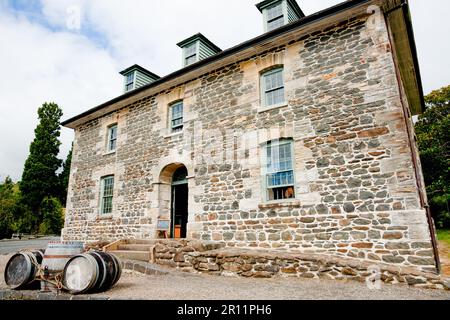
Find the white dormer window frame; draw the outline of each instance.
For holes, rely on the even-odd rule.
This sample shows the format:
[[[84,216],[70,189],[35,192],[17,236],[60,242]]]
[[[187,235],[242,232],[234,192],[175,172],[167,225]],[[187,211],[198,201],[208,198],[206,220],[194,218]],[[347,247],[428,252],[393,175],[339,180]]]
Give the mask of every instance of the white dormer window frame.
[[[199,53],[199,45],[198,41],[197,41],[185,47],[183,51],[183,65],[186,66],[187,66],[194,63],[198,61]]]
[[[135,89],[136,77],[136,71],[133,71],[125,76],[125,83],[124,88],[125,86],[125,92],[128,92]]]
[[[275,3],[268,7],[263,10],[264,22],[265,20],[264,26],[265,32],[268,32],[276,29],[286,24],[287,24],[288,10],[287,5],[287,1],[283,0],[279,0],[281,1]],[[279,12],[276,12],[275,15],[271,15],[272,10],[276,9],[274,8],[279,8]],[[276,22],[281,22],[281,24],[276,24],[272,27],[271,24]]]

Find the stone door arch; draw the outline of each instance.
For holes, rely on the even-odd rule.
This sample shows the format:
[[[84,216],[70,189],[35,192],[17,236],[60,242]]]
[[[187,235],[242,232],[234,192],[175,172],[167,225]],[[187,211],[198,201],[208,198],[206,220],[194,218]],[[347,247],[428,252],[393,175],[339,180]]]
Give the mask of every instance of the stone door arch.
[[[187,234],[188,214],[188,183],[187,181],[188,171],[185,165],[181,163],[173,163],[163,168],[160,174],[159,179],[158,197],[159,201],[159,220],[163,220],[170,221],[170,229],[167,235],[171,238],[186,238]]]

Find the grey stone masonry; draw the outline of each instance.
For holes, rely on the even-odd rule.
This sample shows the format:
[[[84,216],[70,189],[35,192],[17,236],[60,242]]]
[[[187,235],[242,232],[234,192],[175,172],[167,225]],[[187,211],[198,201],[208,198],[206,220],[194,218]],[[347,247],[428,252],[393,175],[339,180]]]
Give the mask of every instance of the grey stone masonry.
[[[360,259],[369,262],[380,262],[432,272],[436,271],[430,233],[425,210],[420,202],[418,183],[413,164],[416,146],[409,144],[407,126],[411,126],[411,118],[403,112],[400,90],[403,86],[397,76],[385,19],[376,19],[377,25],[367,23],[369,16],[344,21],[310,33],[278,47],[216,70],[166,91],[146,97],[119,110],[89,121],[76,128],[65,224],[63,235],[64,240],[109,241],[120,239],[157,239],[157,220],[170,217],[171,196],[170,187],[172,173],[181,164],[188,168],[188,206],[187,238],[220,242],[229,247],[312,253]],[[280,138],[288,138],[293,140],[294,198],[280,201],[268,201],[264,187],[265,177],[262,172],[265,142]],[[261,104],[260,73],[281,66],[283,70],[286,103],[267,108]],[[107,215],[100,213],[101,177],[114,175],[113,212]],[[183,132],[170,133],[168,105],[181,99],[184,105]],[[117,151],[110,153],[105,152],[106,130],[110,124],[118,124]],[[251,147],[244,148],[243,137]]]

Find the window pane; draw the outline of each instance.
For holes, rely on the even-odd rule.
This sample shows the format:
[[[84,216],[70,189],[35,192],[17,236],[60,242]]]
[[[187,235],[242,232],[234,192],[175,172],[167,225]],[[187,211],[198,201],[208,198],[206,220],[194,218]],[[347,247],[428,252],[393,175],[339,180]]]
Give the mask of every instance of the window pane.
[[[126,78],[126,84],[129,84],[134,82],[134,73],[130,73],[132,74],[128,74]]]
[[[262,85],[264,89],[265,98],[264,100],[265,106],[270,106],[278,104],[285,102],[284,86],[283,73],[283,69],[279,69],[270,71],[263,75],[262,80],[263,81]]]
[[[270,106],[283,103],[284,102],[285,102],[284,92],[284,88],[279,88],[281,89],[277,89],[274,91],[267,92],[265,95],[265,102],[266,106]]]
[[[111,151],[116,149],[117,135],[117,125],[115,125],[108,128],[108,151]]]
[[[182,125],[183,121],[182,119],[174,119],[176,120],[172,120],[172,127],[174,128],[179,126]]]
[[[267,9],[267,17],[268,21],[270,21],[283,15],[281,2]]]
[[[270,91],[284,86],[283,79],[283,74],[282,69],[278,69],[277,71],[270,72],[264,75],[265,87],[265,91]]]
[[[102,186],[103,190],[102,191],[102,213],[104,214],[108,214],[112,212],[113,188],[114,190],[114,177],[110,176],[112,177],[109,177],[103,178],[102,182]]]
[[[112,151],[116,149],[116,140],[110,140],[109,145],[109,151]]]
[[[196,51],[197,47],[195,42],[194,44],[190,46],[185,48],[185,56],[188,57],[196,54]]]
[[[183,114],[183,104],[181,103],[177,104],[172,106],[172,119],[181,118]]]
[[[172,132],[174,132],[181,131],[183,127],[183,103],[177,103],[171,107],[171,122]]]
[[[294,184],[293,173],[293,171],[287,171],[283,172],[280,172],[272,174],[268,174],[267,176],[268,180],[267,178],[268,187],[285,186]]]
[[[269,200],[274,200],[285,199],[294,197],[294,174],[292,160],[292,142],[281,141],[277,142],[269,143],[266,148],[267,161],[266,184]]]
[[[271,31],[280,27],[284,25],[284,17],[282,16],[278,18],[271,21],[268,21],[267,26],[267,31]]]
[[[186,58],[186,65],[188,65],[192,64],[196,62],[196,55],[193,55],[193,56]]]

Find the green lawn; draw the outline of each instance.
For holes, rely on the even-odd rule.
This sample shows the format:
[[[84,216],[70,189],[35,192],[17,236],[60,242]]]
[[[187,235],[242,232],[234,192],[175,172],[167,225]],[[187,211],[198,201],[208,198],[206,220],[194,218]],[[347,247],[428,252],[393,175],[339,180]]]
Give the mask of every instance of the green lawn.
[[[442,230],[437,230],[437,236],[439,241],[442,241],[446,243],[450,246],[450,230],[446,230],[440,229]]]

